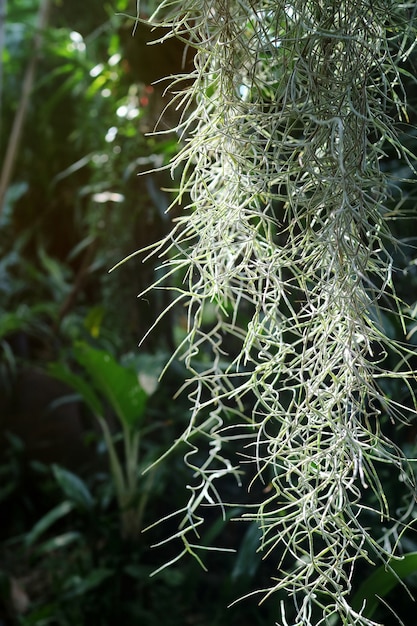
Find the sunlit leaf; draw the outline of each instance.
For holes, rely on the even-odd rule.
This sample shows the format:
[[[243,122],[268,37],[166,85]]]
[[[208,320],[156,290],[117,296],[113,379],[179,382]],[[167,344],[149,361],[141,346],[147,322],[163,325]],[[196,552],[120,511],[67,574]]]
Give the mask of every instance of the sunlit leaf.
[[[83,343],[78,343],[73,350],[78,361],[85,369],[91,377],[96,387],[107,399],[123,424],[130,427],[140,422],[143,417],[147,398],[147,394],[140,386],[136,372],[131,369],[123,367],[118,363],[112,355],[107,352],[95,349]]]
[[[103,408],[102,404],[94,390],[91,384],[82,377],[74,373],[66,366],[62,363],[57,362],[49,364],[48,369],[49,373],[63,382],[67,384],[77,391],[88,406],[94,415],[103,415]]]

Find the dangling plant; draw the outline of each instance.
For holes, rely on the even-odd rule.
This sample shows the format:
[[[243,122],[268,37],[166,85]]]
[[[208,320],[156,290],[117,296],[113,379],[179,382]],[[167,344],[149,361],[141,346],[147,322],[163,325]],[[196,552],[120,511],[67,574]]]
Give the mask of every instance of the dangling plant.
[[[182,514],[178,532],[186,552],[197,555],[196,539],[206,505],[225,505],[216,485],[226,475],[252,472],[252,482],[265,482],[264,500],[248,509],[242,518],[256,521],[262,533],[260,551],[276,558],[277,574],[262,596],[284,590],[295,604],[294,625],[331,624],[337,615],[342,624],[368,626],[375,623],[349,605],[352,574],[358,559],[388,561],[394,550],[398,530],[407,518],[406,506],[394,522],[378,473],[385,464],[413,489],[407,465],[396,446],[383,435],[383,418],[398,419],[405,409],[385,392],[387,379],[396,375],[406,381],[413,400],[411,373],[407,371],[407,349],[386,335],[383,322],[387,314],[401,316],[401,307],[394,292],[392,253],[395,243],[387,224],[388,207],[393,214],[392,186],[381,165],[388,145],[409,164],[410,156],[399,139],[395,123],[408,120],[400,70],[415,41],[415,4],[385,0],[165,0],[149,20],[164,25],[196,49],[194,83],[175,97],[185,113],[178,128],[185,145],[171,166],[183,168],[178,200],[188,204],[169,236],[149,253],[165,255],[165,281],[177,273],[184,279],[172,304],[183,302],[188,311],[187,335],[179,349],[190,372],[191,419],[181,441],[190,445],[185,460],[193,472],[189,501]],[[387,530],[383,537],[371,537],[362,519],[377,513]],[[240,463],[226,455],[231,443],[240,446]],[[239,346],[231,359],[224,358],[231,341]],[[214,312],[216,322],[208,330],[203,321]],[[390,371],[393,355],[399,360],[396,373]],[[287,625],[284,605],[280,620]]]

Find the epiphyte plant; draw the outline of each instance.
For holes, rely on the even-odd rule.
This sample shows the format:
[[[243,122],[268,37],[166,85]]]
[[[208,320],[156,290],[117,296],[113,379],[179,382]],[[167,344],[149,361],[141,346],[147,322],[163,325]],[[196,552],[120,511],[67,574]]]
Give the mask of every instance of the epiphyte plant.
[[[184,112],[177,129],[184,146],[170,165],[182,172],[177,201],[186,205],[168,237],[149,249],[149,254],[164,256],[164,278],[176,295],[172,305],[183,303],[187,311],[187,335],[178,349],[190,372],[191,419],[181,440],[189,445],[185,458],[193,474],[188,502],[181,514],[177,537],[183,540],[183,554],[190,552],[200,558],[196,543],[205,505],[226,507],[216,485],[223,476],[252,472],[251,484],[260,481],[268,485],[264,499],[241,516],[257,523],[261,531],[260,551],[276,560],[277,570],[269,588],[259,590],[263,597],[283,590],[293,602],[293,610],[282,604],[279,624],[299,626],[334,624],[372,626],[364,607],[353,609],[349,600],[355,564],[362,559],[387,562],[395,550],[395,540],[414,502],[395,515],[384,495],[379,470],[388,464],[401,482],[414,489],[406,461],[382,431],[383,418],[397,419],[413,409],[412,372],[408,371],[407,347],[387,336],[383,323],[387,316],[402,316],[402,307],[395,294],[392,254],[395,244],[387,217],[396,213],[394,186],[382,164],[388,147],[411,168],[412,157],[399,136],[397,122],[408,120],[400,69],[415,45],[415,3],[380,0],[170,0],[162,1],[148,21],[170,27],[170,32],[196,48],[193,82],[181,91],[179,77],[173,77],[174,99]],[[385,382],[401,376],[410,393],[410,409],[387,395]],[[379,515],[385,534],[372,537],[362,518]],[[226,455],[229,444],[240,445],[240,461]],[[203,323],[208,310],[215,320],[209,329]],[[226,358],[231,339],[239,348]],[[398,361],[395,373],[389,363],[394,355]],[[181,284],[170,279],[177,274],[183,278]],[[208,451],[202,462],[201,449]]]

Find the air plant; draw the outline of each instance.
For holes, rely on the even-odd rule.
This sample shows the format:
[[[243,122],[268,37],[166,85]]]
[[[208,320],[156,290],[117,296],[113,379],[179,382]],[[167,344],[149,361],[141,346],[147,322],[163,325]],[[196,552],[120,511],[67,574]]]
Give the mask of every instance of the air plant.
[[[177,534],[185,546],[178,558],[189,551],[200,559],[198,536],[205,505],[227,507],[217,486],[223,476],[251,473],[251,483],[265,482],[264,499],[244,512],[241,518],[254,521],[261,529],[260,551],[276,560],[277,572],[269,588],[258,590],[264,598],[283,590],[294,603],[293,625],[334,624],[369,626],[375,624],[349,602],[352,575],[359,560],[388,562],[395,552],[397,535],[406,524],[414,499],[399,512],[390,509],[378,471],[387,464],[413,492],[412,475],[399,449],[383,434],[383,417],[399,420],[414,410],[413,373],[409,372],[407,346],[387,336],[383,322],[388,314],[402,320],[403,308],[395,294],[392,252],[396,242],[389,228],[388,215],[398,214],[392,183],[381,165],[388,145],[411,168],[413,158],[399,136],[398,121],[407,122],[406,99],[400,71],[415,42],[416,4],[384,0],[167,0],[162,2],[148,21],[170,27],[170,35],[179,37],[195,48],[195,74],[182,91],[179,77],[172,78],[173,102],[184,111],[177,129],[184,145],[170,166],[182,175],[177,201],[187,205],[168,236],[149,249],[149,254],[163,256],[164,276],[151,288],[171,288],[176,295],[171,306],[183,305],[187,312],[187,334],[178,349],[190,372],[191,420],[180,441],[189,444],[185,459],[192,472],[189,500],[181,515]],[[400,376],[410,392],[410,409],[385,392],[385,381]],[[373,538],[362,519],[378,514],[387,532]],[[240,447],[240,462],[227,454],[230,443]],[[225,358],[231,338],[239,348],[231,358]],[[203,322],[208,310],[216,319],[209,329]],[[288,625],[284,603],[281,612],[282,624]],[[389,366],[393,356],[397,359],[396,372]],[[208,450],[202,463],[201,449]]]

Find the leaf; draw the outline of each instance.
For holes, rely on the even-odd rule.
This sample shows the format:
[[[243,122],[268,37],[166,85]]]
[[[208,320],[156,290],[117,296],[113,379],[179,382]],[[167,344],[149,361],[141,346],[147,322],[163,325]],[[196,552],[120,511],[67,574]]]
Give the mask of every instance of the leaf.
[[[4,201],[2,212],[0,212],[0,228],[3,228],[12,224],[13,208],[17,201],[27,192],[28,188],[28,183],[20,181],[10,185],[7,190]],[[3,63],[5,63],[5,60],[3,56]]]
[[[33,545],[43,533],[49,529],[55,522],[65,516],[74,509],[73,502],[65,501],[52,509],[37,522],[29,533],[25,536],[25,542],[27,546]]]
[[[131,353],[125,356],[125,359],[122,363],[124,367],[128,366],[133,367],[138,374],[138,379],[140,384],[147,394],[149,396],[155,392],[158,386],[161,375],[164,370],[169,357],[167,353],[161,351],[153,354],[141,353],[133,355]]]
[[[92,337],[98,338],[100,334],[102,321],[104,316],[104,308],[101,306],[91,307],[84,321],[84,325],[87,329]]]
[[[77,343],[74,349],[75,355],[78,361],[86,370],[91,377],[96,387],[108,400],[121,422],[128,427],[133,427],[143,419],[147,399],[147,395],[140,385],[135,371],[124,367],[117,363],[113,356],[107,352],[93,348],[83,343]]]
[[[64,493],[69,500],[81,508],[89,511],[94,507],[94,500],[89,489],[83,480],[73,473],[57,465],[53,465],[52,467],[55,478],[64,492]]]
[[[94,415],[99,416],[103,415],[103,407],[91,384],[82,377],[70,371],[63,363],[56,362],[48,365],[48,372],[53,376],[70,386],[78,392],[84,401],[89,407]]]
[[[233,580],[235,580],[241,577],[252,579],[256,572],[262,559],[259,548],[262,535],[261,531],[256,523],[251,523],[247,530],[238,550],[231,576]]]
[[[66,293],[68,288],[65,274],[67,273],[67,268],[61,263],[47,253],[43,246],[39,246],[38,251],[39,259],[42,267],[45,271],[48,278],[48,284],[54,287],[58,290],[57,293]]]
[[[97,587],[105,580],[111,576],[114,576],[114,571],[108,568],[96,568],[85,577],[75,576],[69,579],[66,586],[68,590],[67,597],[77,596],[82,595],[91,590]]]
[[[23,330],[27,328],[28,323],[29,315],[25,317],[16,313],[2,313],[0,320],[0,338],[19,330]]]
[[[409,553],[398,559],[392,559],[387,566],[384,565],[377,568],[365,581],[352,599],[352,608],[359,611],[366,600],[366,605],[363,611],[364,617],[371,618],[375,612],[379,603],[379,599],[384,597],[397,585],[408,576],[417,570],[417,552]]]
[[[75,531],[70,531],[60,534],[46,541],[38,548],[37,553],[40,554],[46,554],[65,547],[79,540],[81,537],[80,533]]]

